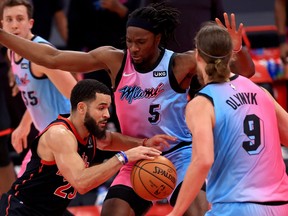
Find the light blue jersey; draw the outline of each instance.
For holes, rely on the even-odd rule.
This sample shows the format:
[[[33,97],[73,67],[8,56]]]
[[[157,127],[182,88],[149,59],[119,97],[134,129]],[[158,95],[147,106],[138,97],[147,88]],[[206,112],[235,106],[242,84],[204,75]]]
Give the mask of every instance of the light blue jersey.
[[[227,203],[258,203],[259,206],[271,203],[285,203],[288,199],[288,180],[281,152],[280,141],[278,130],[276,126],[277,122],[273,101],[267,95],[265,91],[248,79],[241,76],[235,75],[228,82],[222,83],[209,83],[204,88],[199,91],[199,95],[203,95],[213,103],[215,114],[214,143],[214,162],[208,175],[207,182],[207,197],[209,202],[216,207],[216,206]],[[220,206],[219,210],[224,208]]]
[[[37,77],[33,76],[33,71],[31,71],[31,63],[27,59],[23,58],[16,62],[14,57],[15,53],[11,51],[11,65],[13,73],[15,77],[16,83],[21,93],[24,102],[32,118],[34,124],[37,130],[41,131],[52,121],[57,118],[58,114],[63,114],[70,113],[70,103],[68,99],[64,96],[63,96],[49,79],[47,76]],[[39,36],[35,36],[32,40],[38,43],[44,43],[51,44]]]

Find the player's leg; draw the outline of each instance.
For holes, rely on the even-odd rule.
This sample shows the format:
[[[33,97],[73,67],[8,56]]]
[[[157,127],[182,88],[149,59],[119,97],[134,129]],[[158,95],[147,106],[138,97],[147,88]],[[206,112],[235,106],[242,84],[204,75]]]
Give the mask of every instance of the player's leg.
[[[174,206],[176,202],[179,191],[180,191],[181,185],[184,179],[186,172],[191,161],[191,156],[192,150],[191,146],[185,146],[164,156],[171,160],[176,168],[177,172],[177,186],[172,194],[169,198],[171,206]],[[206,191],[205,193],[206,188],[204,184],[201,190],[194,201],[193,201],[188,209],[185,213],[184,216],[203,216],[207,212],[209,208],[209,204],[206,197]]]
[[[146,214],[152,205],[152,202],[148,201],[145,200],[141,198],[134,192],[132,188],[124,185],[115,185],[111,187],[110,186],[109,190],[102,207],[101,216],[109,216],[113,215],[122,216],[141,216]]]
[[[0,195],[8,191],[15,180],[16,179],[16,175],[14,169],[14,165],[11,160],[10,155],[9,148],[10,140],[9,138],[12,130],[11,127],[11,122],[6,101],[5,92],[5,82],[1,81],[0,85]]]
[[[9,140],[9,136],[7,135],[3,136],[0,136],[0,195],[1,197],[2,193],[6,193],[10,188],[12,184],[15,180],[16,179],[16,175],[14,169],[14,165],[11,160],[9,155],[8,144]]]

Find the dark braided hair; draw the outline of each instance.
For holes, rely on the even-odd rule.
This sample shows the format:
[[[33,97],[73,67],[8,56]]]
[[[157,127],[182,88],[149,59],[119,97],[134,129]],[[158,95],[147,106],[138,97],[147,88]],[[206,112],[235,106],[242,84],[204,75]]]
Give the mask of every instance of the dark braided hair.
[[[129,23],[129,20],[134,19],[140,19],[152,25],[153,30],[152,32],[156,34],[160,34],[162,35],[160,44],[163,46],[166,46],[169,39],[174,39],[174,31],[177,26],[180,22],[179,20],[179,16],[180,12],[175,8],[171,6],[166,2],[162,2],[158,3],[154,3],[149,5],[148,6],[139,8],[134,11],[129,15],[127,23]]]
[[[84,79],[82,80],[81,80],[76,84],[72,90],[70,99],[72,111],[75,110],[76,110],[77,106],[78,103],[83,101],[88,102],[96,99],[96,93],[99,93],[109,95],[111,96],[111,92],[109,88],[104,84],[94,79]]]

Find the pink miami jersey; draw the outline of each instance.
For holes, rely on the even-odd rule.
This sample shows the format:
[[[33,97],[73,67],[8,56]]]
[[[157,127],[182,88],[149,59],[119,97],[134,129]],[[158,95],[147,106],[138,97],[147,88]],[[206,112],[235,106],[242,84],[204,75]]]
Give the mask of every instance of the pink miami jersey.
[[[118,116],[122,133],[126,135],[142,138],[150,137],[157,134],[166,134],[177,137],[178,140],[170,143],[170,148],[164,149],[164,152],[176,146],[182,142],[191,142],[191,135],[185,121],[185,109],[187,102],[187,98],[188,90],[182,90],[178,85],[170,66],[173,58],[173,52],[165,49],[161,51],[161,56],[152,71],[140,72],[135,69],[128,49],[126,53],[124,59],[123,71],[120,71],[116,79],[116,91],[114,92],[117,116]]]
[[[281,152],[280,141],[278,130],[276,126],[277,122],[274,106],[274,102],[268,97],[265,91],[248,79],[238,75],[234,75],[228,82],[222,83],[210,83],[200,90],[198,95],[204,96],[210,100],[214,106],[215,116],[214,139],[214,162],[207,178],[207,198],[212,204],[217,203],[253,202],[258,203],[264,203],[284,201],[288,201],[288,180]]]

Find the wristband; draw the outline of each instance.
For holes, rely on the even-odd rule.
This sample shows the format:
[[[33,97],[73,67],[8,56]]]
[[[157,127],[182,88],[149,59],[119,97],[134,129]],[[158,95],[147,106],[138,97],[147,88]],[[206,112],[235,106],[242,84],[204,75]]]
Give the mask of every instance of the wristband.
[[[145,138],[142,143],[143,146],[145,146],[148,139],[149,138]]]
[[[280,45],[284,43],[286,43],[286,35],[285,34],[282,34],[278,35],[278,40]]]
[[[128,158],[124,151],[123,151],[118,152],[123,156],[124,160],[125,163],[123,164],[129,163],[128,162]]]
[[[124,165],[125,163],[125,159],[122,154],[118,153],[116,153],[115,156],[120,162],[121,163]]]
[[[242,44],[238,50],[233,50],[234,53],[237,53],[241,51],[242,49]]]

